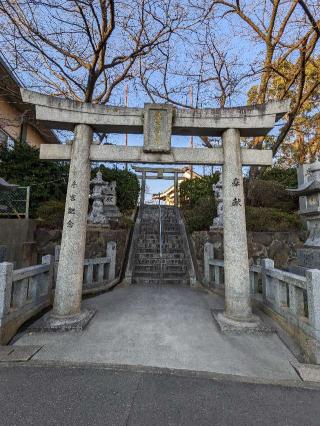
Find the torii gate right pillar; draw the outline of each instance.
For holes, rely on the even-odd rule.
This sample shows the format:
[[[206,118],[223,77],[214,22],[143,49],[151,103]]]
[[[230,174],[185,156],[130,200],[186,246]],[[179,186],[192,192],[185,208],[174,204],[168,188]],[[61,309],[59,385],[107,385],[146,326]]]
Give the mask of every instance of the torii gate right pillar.
[[[223,215],[224,231],[224,271],[225,293],[225,309],[223,313],[216,313],[215,317],[223,333],[224,332],[259,332],[270,332],[269,328],[263,325],[257,316],[252,313],[248,254],[245,209],[245,205],[243,184],[241,151],[240,140],[240,130],[231,128],[224,131],[222,135],[223,143],[223,155],[224,159],[223,168],[223,189],[224,211]]]
[[[239,130],[233,129],[228,129],[223,134],[223,143],[224,161],[223,170],[224,202],[224,215],[223,219],[224,227],[224,254],[225,276],[225,317],[231,319],[239,321],[252,321],[252,315],[250,297],[250,285],[246,227],[245,210],[240,143],[240,134]]]

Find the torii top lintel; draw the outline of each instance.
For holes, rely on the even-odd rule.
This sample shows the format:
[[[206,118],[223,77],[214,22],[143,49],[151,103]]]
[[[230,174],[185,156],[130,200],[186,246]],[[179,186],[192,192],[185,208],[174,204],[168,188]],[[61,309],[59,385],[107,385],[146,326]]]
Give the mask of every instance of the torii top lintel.
[[[76,124],[88,124],[96,131],[110,133],[130,133],[134,134],[143,133],[145,116],[146,112],[153,108],[170,107],[159,104],[146,104],[145,108],[115,107],[78,102],[46,95],[24,89],[21,89],[22,98],[24,102],[31,103],[36,106],[36,116],[38,120],[44,121],[49,128],[72,130]],[[239,129],[240,135],[245,137],[266,135],[280,118],[288,112],[289,106],[288,100],[257,105],[218,109],[181,109],[172,107],[172,135],[220,136],[225,129],[232,128]]]

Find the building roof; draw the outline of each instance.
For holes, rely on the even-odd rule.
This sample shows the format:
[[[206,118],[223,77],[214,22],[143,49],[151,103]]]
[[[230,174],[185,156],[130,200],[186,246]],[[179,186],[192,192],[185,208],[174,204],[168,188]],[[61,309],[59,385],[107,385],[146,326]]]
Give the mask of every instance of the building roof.
[[[35,109],[34,105],[27,104],[23,102],[21,96],[20,89],[23,85],[14,74],[14,72],[4,59],[0,55],[0,95],[5,98],[5,100],[14,105],[14,107],[26,116],[28,124],[36,129],[42,136],[46,143],[53,144],[61,143],[54,132],[46,127],[43,123],[35,119]]]
[[[0,192],[3,191],[14,191],[17,187],[18,189],[18,185],[11,184],[7,182],[2,178],[0,178]]]
[[[166,189],[164,190],[159,194],[153,194],[152,197],[153,200],[161,199],[165,199],[168,197],[172,197],[172,199],[174,195],[174,191],[175,189],[173,184]],[[184,174],[183,175],[179,177],[179,181],[191,179],[191,170],[188,166],[183,169],[184,170]],[[201,178],[202,176],[197,173],[193,171],[192,172],[192,178]]]

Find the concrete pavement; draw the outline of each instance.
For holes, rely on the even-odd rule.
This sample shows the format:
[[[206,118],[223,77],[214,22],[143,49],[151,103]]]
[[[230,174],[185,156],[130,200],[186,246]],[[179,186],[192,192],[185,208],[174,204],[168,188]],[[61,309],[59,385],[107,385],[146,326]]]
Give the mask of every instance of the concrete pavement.
[[[25,333],[16,341],[15,345],[39,345],[44,347],[33,357],[33,361],[84,362],[111,364],[137,365],[211,372],[275,380],[297,380],[298,376],[290,363],[294,358],[289,350],[285,347],[276,334],[265,336],[227,336],[221,335],[210,310],[223,307],[223,299],[218,296],[209,294],[205,291],[182,287],[151,287],[131,286],[116,288],[112,291],[84,301],[86,307],[97,309],[97,314],[86,329],[81,332],[53,333]]]
[[[278,386],[243,382],[217,378],[199,377],[189,374],[183,375],[158,372],[87,367],[37,366],[30,363],[24,366],[13,364],[6,366],[0,366],[0,400],[1,412],[0,421],[2,426],[54,425],[83,426],[91,425],[104,426],[170,426],[225,426],[257,426],[284,426],[319,425],[320,411],[320,389],[315,387],[299,386]]]

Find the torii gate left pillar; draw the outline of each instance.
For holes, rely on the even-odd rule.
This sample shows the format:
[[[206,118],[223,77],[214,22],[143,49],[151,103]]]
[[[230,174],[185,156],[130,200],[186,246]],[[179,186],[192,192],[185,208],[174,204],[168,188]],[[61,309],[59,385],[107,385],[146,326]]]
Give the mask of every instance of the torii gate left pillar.
[[[258,106],[242,107],[218,110],[176,110],[173,116],[173,106],[147,104],[144,109],[138,108],[115,108],[85,104],[63,100],[22,90],[23,101],[36,104],[36,118],[45,121],[48,127],[75,130],[75,139],[72,146],[60,145],[42,145],[40,151],[41,159],[71,160],[65,214],[64,225],[53,312],[49,319],[48,329],[63,329],[82,328],[92,318],[93,312],[81,310],[82,281],[90,175],[90,161],[102,161],[135,163],[224,165],[224,215],[225,233],[224,237],[226,294],[224,314],[217,315],[217,320],[224,331],[259,328],[259,322],[252,314],[250,299],[248,258],[247,254],[243,188],[241,166],[246,165],[272,165],[272,154],[270,150],[257,150],[240,148],[240,136],[262,136],[272,129],[274,125],[288,110],[288,103],[278,102]],[[92,144],[92,130],[98,131],[124,133],[144,133],[144,147],[97,146]],[[171,148],[171,134],[223,136],[223,148],[204,149]],[[123,124],[123,115],[127,117],[127,124]]]
[[[83,124],[78,124],[75,128],[75,135],[72,147],[67,193],[66,198],[63,231],[61,243],[60,258],[58,266],[53,312],[50,318],[50,328],[55,327],[69,329],[75,326],[82,328],[93,317],[94,312],[86,309],[81,312],[82,289],[86,236],[86,230],[88,206],[88,200],[90,180],[90,148],[93,137],[93,132],[90,126]]]

